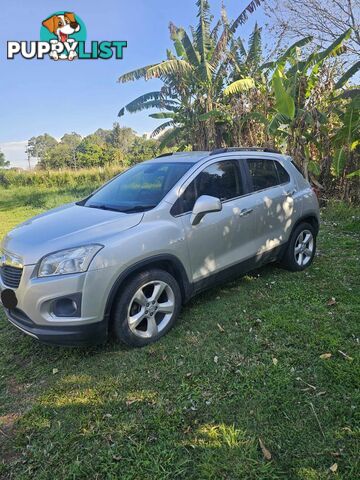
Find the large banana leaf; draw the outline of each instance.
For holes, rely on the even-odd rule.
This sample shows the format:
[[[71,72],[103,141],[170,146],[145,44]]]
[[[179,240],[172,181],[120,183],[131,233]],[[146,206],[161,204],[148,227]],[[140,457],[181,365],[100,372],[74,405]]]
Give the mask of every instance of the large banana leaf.
[[[359,176],[360,176],[360,169],[357,170],[352,172],[346,175],[347,178],[353,178]]]
[[[233,40],[231,44],[231,51],[233,55],[239,63],[243,63],[244,58],[247,56],[247,52],[245,48],[244,44],[241,38],[239,36],[238,38]]]
[[[343,43],[350,37],[352,29],[350,28],[337,38],[329,47],[324,50],[320,52],[312,52],[305,62],[299,62],[299,69],[302,73],[306,74],[310,68],[316,69],[320,67],[327,58],[337,56],[344,53]],[[311,75],[312,71],[308,74]]]
[[[277,60],[273,62],[269,62],[269,66],[274,66],[276,65],[280,67],[280,68],[283,67],[290,58],[294,58],[294,56],[299,48],[301,48],[313,40],[313,36],[307,36],[297,41],[288,48]]]
[[[141,111],[144,104],[149,101],[155,100],[159,100],[163,97],[160,91],[153,91],[155,92],[150,92],[140,96],[125,106],[121,111],[126,110],[129,112],[133,113],[139,111]],[[121,116],[120,111],[118,116]]]
[[[119,83],[124,83],[140,79],[142,78],[146,78],[146,76],[148,69],[153,67],[157,64],[153,64],[145,67],[140,68],[124,74],[119,77],[118,80]]]
[[[225,53],[230,39],[231,37],[231,33],[228,27],[224,25],[224,29],[220,38],[216,45],[210,62],[213,68],[217,67],[222,57]]]
[[[203,81],[211,81],[211,72],[208,55],[211,49],[210,28],[210,9],[209,5],[208,0],[197,0],[198,12],[199,23],[196,32],[196,45],[200,55],[200,59],[201,63],[200,70]]]
[[[119,111],[118,116],[120,117],[124,115],[126,110],[127,112],[134,113],[152,108],[157,108],[161,109],[172,110],[178,106],[178,102],[163,97],[162,92],[154,91],[156,92],[150,92],[139,97],[131,102],[125,106]]]
[[[224,6],[222,6],[221,17],[217,25],[218,30],[222,24],[223,30],[221,34],[219,40],[217,35],[213,40],[213,35],[211,35],[215,46],[213,52],[210,62],[213,68],[216,69],[221,61],[223,57],[229,53],[227,48],[229,44],[233,37],[233,33],[231,31],[229,27],[229,22],[226,11]]]
[[[222,24],[222,20],[220,18],[216,23],[211,32],[210,33],[210,37],[212,42],[215,43],[218,41],[218,36],[220,28]]]
[[[173,121],[169,121],[160,125],[151,133],[151,137],[155,137],[157,136],[164,131],[164,130],[173,126]]]
[[[205,113],[199,116],[198,119],[200,121],[206,121],[212,118],[216,118],[221,119],[223,120],[226,116],[227,115],[223,112],[218,110],[212,110],[212,111]]]
[[[339,116],[340,120],[342,124],[338,130],[335,136],[335,140],[336,144],[340,146],[346,144],[349,146],[355,141],[359,139],[360,135],[360,96],[351,99],[351,101],[347,104],[345,109]]]
[[[149,117],[156,119],[167,119],[171,118],[172,120],[175,116],[175,113],[167,112],[157,112],[159,113],[154,113],[149,115]]]
[[[319,61],[321,61],[331,56],[335,56],[342,52],[342,45],[348,38],[349,40],[352,30],[350,27],[347,31],[346,31],[341,35],[327,48],[323,51],[318,53],[318,57]]]
[[[283,81],[283,77],[281,72],[278,67],[274,73],[272,79],[272,84],[275,95],[276,104],[276,108],[279,113],[293,119],[295,115],[295,104],[294,100],[291,95],[289,95],[285,88]]]
[[[335,86],[335,89],[338,89],[344,86],[347,81],[356,73],[360,70],[360,61],[358,61],[349,69],[345,72],[337,82]]]
[[[170,21],[169,29],[171,38],[173,41],[176,53],[179,57],[184,57],[186,52],[185,51],[184,47],[181,41],[179,29],[171,22]]]
[[[256,22],[254,29],[250,36],[249,45],[249,49],[246,61],[248,65],[256,66],[260,64],[262,52],[261,29]]]
[[[254,79],[250,78],[244,78],[240,80],[238,80],[229,85],[224,91],[224,95],[228,96],[245,92],[255,87],[255,83]]]
[[[289,117],[281,113],[277,113],[272,119],[270,123],[269,122],[268,130],[270,134],[274,135],[277,131],[282,129],[283,126],[286,126],[290,124],[291,120]]]
[[[179,38],[184,48],[188,61],[194,66],[198,67],[199,65],[199,56],[195,49],[193,44],[190,39],[187,33],[183,28],[179,28],[178,30],[179,34]]]
[[[158,78],[162,76],[170,75],[174,74],[176,75],[180,75],[188,73],[188,74],[193,73],[193,67],[187,61],[181,60],[175,59],[177,60],[169,60],[162,62],[147,69],[146,74],[146,79],[154,78]]]
[[[169,103],[169,100],[165,101],[159,100],[150,100],[152,101],[145,102],[137,107],[132,107],[132,108],[128,110],[127,106],[122,108],[119,112],[118,115],[120,117],[124,115],[126,110],[131,113],[135,113],[141,111],[155,108],[165,110],[176,110],[177,108],[177,104],[173,104]]]
[[[241,24],[245,23],[248,17],[248,12],[249,12],[253,13],[261,4],[261,2],[254,2],[252,1],[240,14],[232,23],[231,26],[231,30],[234,34],[235,32],[239,26]],[[252,7],[252,10],[250,10],[250,7]]]
[[[346,152],[343,146],[340,149],[335,152],[335,155],[332,164],[334,171],[335,174],[338,178],[343,173],[346,163]]]

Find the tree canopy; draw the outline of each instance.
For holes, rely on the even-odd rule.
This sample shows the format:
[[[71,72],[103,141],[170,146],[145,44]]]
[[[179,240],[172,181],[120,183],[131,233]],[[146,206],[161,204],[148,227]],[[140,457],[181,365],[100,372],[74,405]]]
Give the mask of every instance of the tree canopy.
[[[37,137],[33,137],[29,140],[27,150],[30,156],[38,160],[37,168],[44,169],[75,169],[80,168],[103,167],[110,165],[128,166],[139,161],[155,156],[159,153],[159,141],[146,138],[146,136],[139,136],[131,129],[127,127],[121,127],[118,123],[114,123],[112,130],[98,129],[93,133],[84,137],[75,132],[69,133],[65,133],[59,141],[52,137],[48,134],[44,134]]]
[[[7,160],[6,159],[4,154],[0,149],[0,168],[4,168],[9,166],[10,164],[11,163]]]

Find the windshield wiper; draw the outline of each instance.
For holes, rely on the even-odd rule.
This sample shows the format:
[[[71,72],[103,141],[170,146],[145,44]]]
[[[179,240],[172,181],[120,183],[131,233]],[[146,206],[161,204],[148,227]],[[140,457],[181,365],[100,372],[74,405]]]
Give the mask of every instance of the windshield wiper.
[[[152,209],[156,207],[156,205],[136,205],[136,206],[128,208],[129,209],[123,209],[121,210],[125,213],[134,213]]]
[[[95,205],[97,204],[94,204],[90,205],[85,205],[89,208],[99,209],[103,210],[112,211],[122,212],[123,210],[120,208],[114,207],[107,205],[103,204]]]
[[[148,210],[150,210],[156,207],[156,205],[136,205],[133,207],[125,208],[127,207],[117,207],[105,204],[93,204],[89,205],[85,205],[86,207],[91,208],[105,210],[110,211],[114,211],[124,213],[133,213],[140,212]]]

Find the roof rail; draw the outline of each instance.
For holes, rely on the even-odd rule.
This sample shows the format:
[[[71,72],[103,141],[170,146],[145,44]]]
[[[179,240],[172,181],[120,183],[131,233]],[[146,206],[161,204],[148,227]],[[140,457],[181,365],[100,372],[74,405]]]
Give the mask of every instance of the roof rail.
[[[155,158],[160,158],[164,157],[171,156],[175,153],[171,152],[168,152],[170,153],[165,153],[158,156]]]
[[[281,152],[275,149],[270,148],[254,147],[247,147],[249,148],[243,147],[232,147],[228,148],[222,148],[213,150],[210,154],[210,156],[219,154],[224,153],[235,152],[239,152],[244,151],[242,152],[251,151],[259,152],[274,153],[281,154]]]

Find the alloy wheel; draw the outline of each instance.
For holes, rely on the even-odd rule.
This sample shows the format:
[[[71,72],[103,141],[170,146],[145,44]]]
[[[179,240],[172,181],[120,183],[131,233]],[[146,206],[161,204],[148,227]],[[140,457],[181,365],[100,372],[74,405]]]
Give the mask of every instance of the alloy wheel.
[[[148,339],[157,336],[169,323],[174,313],[175,307],[175,296],[171,287],[165,282],[156,280],[147,283],[138,289],[130,302],[128,310],[127,319],[129,327],[132,333],[139,337]]]
[[[303,230],[298,236],[296,240],[295,245],[294,254],[296,263],[301,267],[306,266],[311,260],[313,255],[314,249],[314,238],[312,232],[309,230]]]

